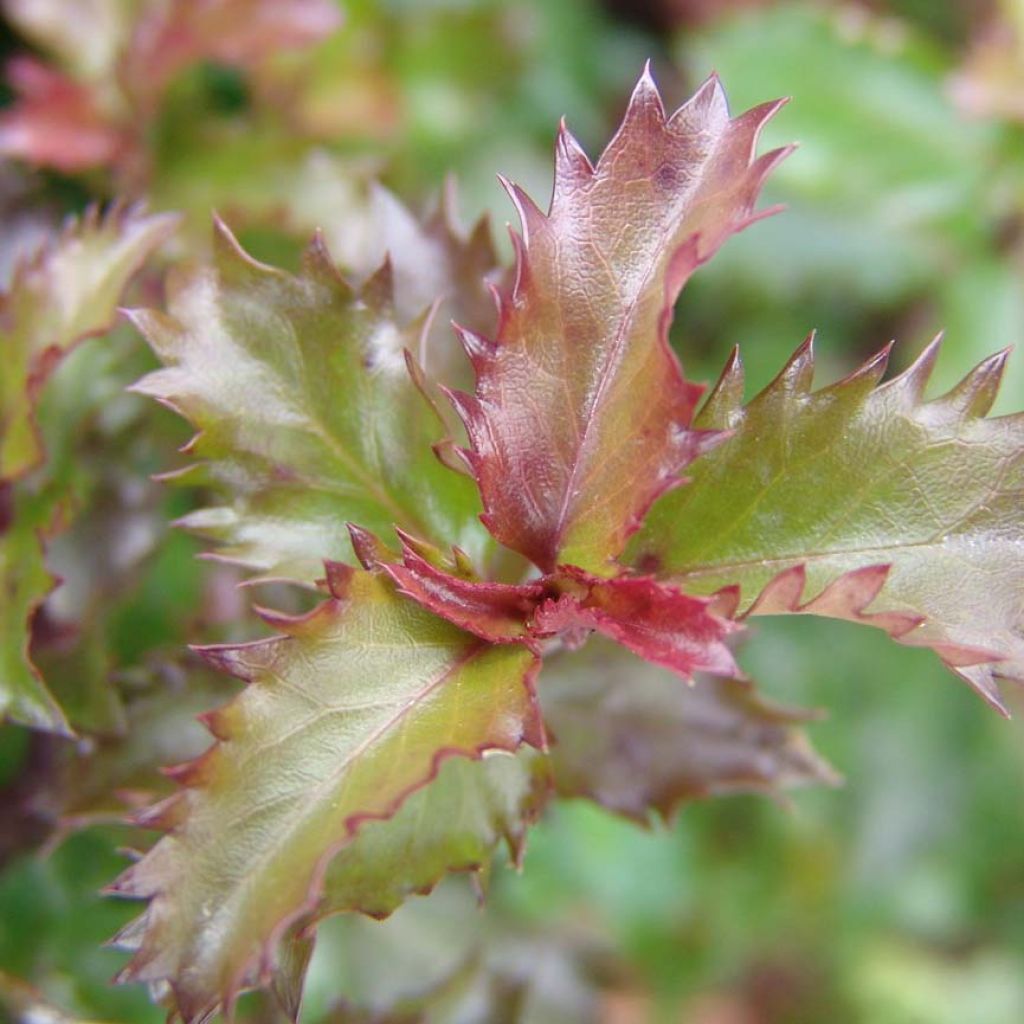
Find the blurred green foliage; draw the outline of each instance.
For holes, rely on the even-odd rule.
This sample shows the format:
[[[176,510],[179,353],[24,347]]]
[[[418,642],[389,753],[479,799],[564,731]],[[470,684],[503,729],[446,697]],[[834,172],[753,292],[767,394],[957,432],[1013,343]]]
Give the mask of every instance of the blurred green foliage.
[[[810,328],[821,329],[820,365],[835,376],[894,336],[904,365],[940,327],[948,331],[944,385],[997,347],[1024,339],[1024,133],[1005,110],[966,109],[956,82],[987,67],[970,57],[995,22],[1011,23],[1012,5],[963,5],[954,0],[853,4],[723,4],[697,20],[686,3],[657,5],[657,36],[584,0],[347,0],[344,28],[310,51],[286,56],[274,74],[254,82],[245,70],[202,62],[174,80],[148,133],[150,172],[137,187],[157,207],[184,210],[193,252],[203,245],[210,207],[224,211],[259,255],[288,262],[317,221],[341,236],[359,198],[339,173],[376,173],[413,204],[426,202],[451,170],[459,180],[464,215],[512,216],[492,176],[501,170],[543,200],[550,185],[550,143],[562,113],[593,155],[617,115],[643,58],[650,54],[667,98],[678,100],[714,68],[738,110],[780,94],[793,99],[771,127],[765,147],[798,138],[802,146],[775,175],[767,199],[788,209],[734,240],[687,288],[673,333],[691,376],[713,380],[731,345],[741,345],[752,388],[766,383]],[[841,622],[764,621],[740,659],[769,695],[829,709],[813,731],[818,747],[847,777],[846,788],[798,793],[788,808],[747,796],[693,806],[672,826],[645,831],[582,803],[556,807],[533,834],[523,875],[496,869],[488,915],[477,914],[456,881],[387,922],[335,920],[326,926],[310,973],[305,1021],[417,1020],[424,992],[437,995],[438,1020],[474,1020],[474,994],[489,986],[512,1020],[766,1024],[1010,1024],[1024,1019],[1024,753],[1020,725],[998,719],[929,656]],[[108,824],[71,837],[43,860],[25,849],[42,838],[38,821],[17,809],[44,799],[33,779],[48,779],[64,755],[59,742],[0,727],[0,1004],[22,1021],[16,976],[72,1018],[139,1024],[162,1019],[143,992],[106,984],[124,956],[100,947],[132,911],[97,894],[119,868],[128,830]],[[234,580],[212,583],[192,541],[178,535],[153,548],[63,661],[80,719],[124,712],[89,706],[88,638],[94,637],[103,674],[119,673],[130,710],[141,659],[191,641],[227,638],[231,628],[208,608]],[[169,417],[116,397],[148,359],[135,341],[90,343],[61,368],[50,389],[77,448],[53,441],[93,487],[98,479],[78,442],[118,416],[155,422],[160,444],[131,446],[131,471],[140,479],[167,466],[164,452],[185,439]],[[116,172],[39,174],[19,184],[41,212],[121,190]],[[160,491],[151,508],[158,535],[189,499]],[[1021,406],[1024,358],[1010,362],[1001,409]],[[379,993],[400,986],[407,996],[404,1016],[384,1017]],[[331,1005],[341,977],[369,1015]],[[269,1001],[244,1000],[243,1017],[275,1020]],[[85,404],[74,389],[103,380],[107,396]]]

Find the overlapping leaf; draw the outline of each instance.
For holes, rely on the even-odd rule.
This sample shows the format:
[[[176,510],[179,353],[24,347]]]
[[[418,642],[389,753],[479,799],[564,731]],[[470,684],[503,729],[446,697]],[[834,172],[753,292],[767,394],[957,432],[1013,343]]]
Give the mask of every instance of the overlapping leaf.
[[[328,868],[317,915],[356,910],[379,918],[392,913],[412,892],[428,891],[449,871],[485,872],[496,844],[504,841],[514,862],[520,862],[528,825],[534,822],[549,795],[551,783],[547,757],[528,747],[514,757],[497,754],[475,761],[454,757],[443,764],[434,780],[408,798],[392,819],[364,824],[352,844],[341,851]]]
[[[317,910],[330,860],[351,842],[364,822],[392,817],[405,800],[435,777],[447,757],[479,757],[489,750],[515,751],[522,743],[543,744],[543,733],[531,686],[536,660],[525,648],[489,646],[398,597],[384,578],[337,567],[331,572],[335,596],[302,620],[275,620],[288,632],[285,637],[240,647],[210,650],[211,658],[251,683],[233,703],[206,717],[219,743],[175,773],[186,789],[148,814],[146,821],[170,831],[142,861],[130,868],[113,888],[117,893],[151,900],[145,914],[119,937],[137,953],[121,979],[169,982],[182,1016],[194,1021],[222,1003],[230,1007],[241,987],[268,979],[274,969],[274,946],[289,924]],[[457,867],[464,825],[449,811]]]
[[[137,207],[115,207],[102,217],[94,210],[79,223],[71,223],[53,242],[17,269],[8,292],[0,298],[0,337],[5,369],[0,378],[0,480],[21,476],[39,463],[43,455],[33,418],[36,398],[43,383],[63,354],[82,339],[101,333],[112,324],[123,289],[147,257],[172,232],[176,218],[166,214],[146,216]]]
[[[624,573],[612,578],[598,577],[571,566],[523,584],[508,584],[480,581],[447,571],[418,552],[408,538],[403,536],[404,557],[401,564],[378,561],[380,555],[371,549],[371,540],[363,531],[353,530],[354,543],[367,567],[378,565],[397,583],[400,592],[434,613],[492,643],[520,642],[535,650],[541,640],[558,637],[572,647],[581,645],[592,631],[601,632],[645,658],[690,679],[696,670],[728,675],[739,671],[724,640],[736,625],[717,613],[708,597],[696,597],[649,577]]]
[[[94,211],[79,223],[73,223],[15,271],[10,288],[0,299],[0,352],[4,361],[0,380],[0,505],[0,632],[0,715],[34,727],[68,732],[67,720],[47,690],[29,655],[31,621],[55,583],[44,561],[44,534],[54,529],[61,511],[62,489],[27,477],[46,457],[35,419],[41,388],[56,365],[80,340],[108,329],[124,287],[150,253],[168,236],[174,224],[173,216],[145,216],[136,208],[115,208],[102,218]]]
[[[725,599],[752,614],[804,611],[878,624],[906,644],[933,647],[949,666],[996,706],[1001,706],[994,675],[1024,681],[1024,538],[1020,512],[1024,488],[1024,415],[986,418],[999,386],[1006,353],[981,363],[947,394],[928,402],[923,394],[939,348],[936,342],[901,376],[877,387],[885,369],[887,349],[837,384],[812,392],[813,350],[807,342],[771,385],[744,407],[742,364],[734,356],[697,419],[700,428],[735,431],[735,436],[693,466],[691,485],[661,499],[630,551],[633,562],[702,594],[738,585],[742,594],[726,593]]]
[[[152,311],[134,312],[133,318],[166,365],[139,382],[137,390],[156,397],[186,416],[200,430],[187,449],[202,462],[183,477],[188,482],[214,482],[226,490],[227,504],[191,514],[184,524],[225,542],[219,554],[266,573],[310,581],[322,574],[322,558],[350,558],[347,520],[386,534],[396,524],[438,543],[458,543],[478,559],[488,546],[472,484],[441,465],[430,448],[443,433],[443,423],[414,381],[405,350],[415,348],[425,323],[402,326],[395,313],[389,264],[356,291],[339,276],[322,244],[315,242],[309,249],[302,274],[293,276],[249,259],[222,225],[217,227],[215,267],[189,273],[172,285],[168,315]]]
[[[473,445],[466,457],[480,485],[488,527],[499,540],[549,572],[561,561],[604,574],[655,497],[678,480],[678,472],[714,439],[689,428],[699,389],[685,380],[666,340],[674,300],[687,277],[732,234],[748,224],[763,180],[785,151],[754,159],[758,131],[779,105],[770,103],[731,121],[723,92],[714,78],[669,118],[651,78],[645,73],[637,86],[620,129],[594,167],[563,125],[558,138],[553,196],[547,216],[516,186],[507,186],[520,214],[523,236],[517,239],[516,280],[503,302],[495,339],[464,331],[463,338],[477,374],[476,396],[454,396]]]
[[[378,183],[366,181],[366,170],[323,152],[315,152],[304,163],[294,192],[288,199],[286,214],[290,228],[305,235],[322,226],[325,242],[341,268],[357,282],[368,278],[389,258],[393,269],[395,309],[402,321],[410,321],[436,302],[437,308],[415,354],[429,377],[447,386],[466,389],[472,386],[472,368],[451,326],[452,319],[476,333],[491,334],[498,318],[491,289],[504,274],[494,248],[488,218],[482,217],[465,233],[458,223],[455,182],[448,180],[434,209],[425,217],[418,217],[392,193]],[[457,419],[446,402],[441,407],[457,425]]]
[[[568,796],[586,796],[627,817],[647,823],[653,810],[666,819],[685,801],[738,792],[777,794],[794,785],[835,782],[836,776],[812,748],[799,726],[814,714],[769,703],[758,696],[749,682],[700,675],[689,687],[659,667],[644,662],[606,640],[593,639],[582,651],[559,653],[545,668],[541,691],[544,714],[552,735],[552,765],[558,793]]]

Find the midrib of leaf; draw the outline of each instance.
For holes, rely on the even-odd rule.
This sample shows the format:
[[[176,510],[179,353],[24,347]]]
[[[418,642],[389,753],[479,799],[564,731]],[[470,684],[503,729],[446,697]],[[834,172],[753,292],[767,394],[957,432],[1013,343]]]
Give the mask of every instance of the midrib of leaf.
[[[557,522],[556,537],[560,548],[567,525],[570,504],[576,489],[577,479],[585,452],[589,453],[591,427],[596,420],[595,412],[603,402],[605,394],[621,361],[627,338],[630,334],[640,297],[645,293],[651,278],[664,263],[654,258],[626,308],[626,312],[612,343],[610,356],[604,363],[593,399],[586,408],[583,432],[577,443],[577,457],[573,462],[561,505]],[[700,175],[694,177],[694,185],[686,195],[691,196],[699,191],[699,183],[703,182],[710,157],[717,153],[720,142],[716,143],[703,162]],[[662,231],[654,253],[664,253],[674,232],[670,225]],[[679,206],[685,211],[687,203],[681,200]],[[609,278],[615,281],[615,277],[609,268]],[[670,350],[667,357],[674,359],[674,354]],[[685,244],[685,238],[679,245]]]
[[[405,508],[399,498],[388,488],[385,475],[376,476],[342,445],[318,415],[308,417],[308,421],[314,428],[314,432],[328,448],[350,471],[362,487],[394,515],[398,523],[411,523],[423,536],[430,536],[431,532],[421,518],[419,512],[412,508]],[[308,378],[308,361],[295,332],[290,332],[289,339],[301,365],[303,377]],[[357,376],[356,381],[361,390],[366,388],[366,379]],[[370,434],[376,446],[378,434],[373,430]]]
[[[266,865],[291,839],[296,825],[311,817],[314,807],[319,807],[325,796],[352,764],[451,677],[488,648],[486,643],[480,642],[472,646],[453,663],[445,667],[438,677],[432,680],[410,700],[402,704],[398,712],[383,723],[355,749],[349,752],[327,777],[316,784],[311,799],[303,803],[297,811],[290,816],[289,824],[257,857],[258,864],[243,876],[230,899],[233,905],[243,900],[244,894],[258,884],[258,879]],[[362,816],[357,814],[346,819],[346,840],[351,840],[363,820],[373,820],[380,815]],[[233,826],[273,806],[275,800],[264,805],[250,807],[246,816],[232,822]],[[404,790],[399,796],[399,802],[430,780],[426,778],[418,785]],[[398,644],[365,644],[364,647],[400,649]],[[336,852],[336,848],[330,848],[321,856],[321,860],[328,859]],[[444,648],[444,644],[423,644],[418,646]],[[293,794],[285,793],[279,799],[293,799]],[[267,751],[265,747],[249,756],[257,756]],[[314,717],[305,722],[303,728],[318,719]],[[339,708],[337,712],[355,710],[351,708]],[[226,904],[221,913],[231,908]],[[275,685],[281,677],[275,675]]]

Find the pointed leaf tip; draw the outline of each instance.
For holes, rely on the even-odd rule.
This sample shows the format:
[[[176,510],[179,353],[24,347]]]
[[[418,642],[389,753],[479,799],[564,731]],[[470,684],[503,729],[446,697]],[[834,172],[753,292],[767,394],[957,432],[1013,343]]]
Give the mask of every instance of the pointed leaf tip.
[[[631,549],[635,565],[655,565],[661,575],[701,594],[740,584],[748,615],[786,613],[819,614],[877,626],[905,645],[929,647],[993,706],[1000,706],[996,676],[1024,680],[1024,632],[1019,595],[1024,571],[1024,538],[1015,473],[1024,447],[1024,417],[986,418],[1006,362],[1004,352],[985,360],[945,396],[925,402],[925,391],[941,342],[937,337],[904,373],[881,385],[888,346],[843,380],[819,391],[811,392],[811,354],[802,350],[767,390],[729,418],[734,437],[693,464],[690,484],[661,498]]]
[[[604,573],[652,503],[703,449],[696,437],[679,442],[691,424],[700,391],[685,378],[666,340],[675,295],[694,269],[751,220],[762,177],[750,154],[754,126],[702,100],[667,125],[661,99],[648,69],[640,76],[621,125],[594,166],[562,126],[556,145],[555,185],[549,214],[544,218],[511,183],[503,182],[522,212],[525,241],[515,238],[516,280],[512,295],[501,306],[493,348],[478,368],[476,405],[456,399],[474,454],[474,469],[485,507],[481,519],[502,543],[529,558],[546,573],[563,561]]]

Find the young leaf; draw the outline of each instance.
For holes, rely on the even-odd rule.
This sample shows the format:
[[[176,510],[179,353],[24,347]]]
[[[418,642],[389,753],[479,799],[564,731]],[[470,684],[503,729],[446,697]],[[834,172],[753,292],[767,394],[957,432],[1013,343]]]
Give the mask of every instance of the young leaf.
[[[718,80],[709,80],[687,104],[667,118],[654,82],[645,71],[634,92],[620,129],[594,167],[563,125],[557,141],[553,196],[546,216],[516,185],[507,186],[520,215],[523,237],[516,236],[516,278],[510,293],[504,295],[495,339],[464,331],[462,337],[477,374],[476,396],[453,395],[473,445],[466,457],[478,481],[486,513],[484,520],[495,537],[548,571],[566,562],[603,575],[656,497],[678,480],[678,471],[715,439],[689,428],[700,388],[686,381],[666,339],[673,305],[687,277],[730,236],[757,218],[753,210],[762,182],[784,151],[753,159],[758,132],[779,105],[770,103],[731,121]]]
[[[42,461],[43,453],[34,420],[36,398],[47,377],[65,353],[79,341],[107,330],[112,324],[123,289],[148,256],[173,232],[177,217],[167,214],[144,216],[138,207],[115,207],[102,217],[93,209],[81,222],[70,222],[61,234],[16,270],[9,290],[0,297],[0,340],[4,361],[4,372],[0,377],[0,481],[23,475]]]
[[[522,642],[535,649],[537,641],[558,636],[571,647],[579,646],[593,630],[599,631],[645,658],[690,679],[696,670],[728,675],[740,672],[724,640],[737,626],[719,614],[709,598],[693,596],[649,577],[624,573],[608,580],[567,565],[552,574],[518,585],[476,581],[452,574],[423,557],[403,536],[403,564],[381,564],[381,568],[394,580],[400,592],[434,613],[492,643]],[[355,541],[370,565],[376,564],[363,531],[354,531]]]
[[[640,822],[648,822],[652,811],[667,819],[685,801],[738,792],[777,794],[794,785],[836,782],[836,775],[814,751],[799,726],[814,714],[771,704],[759,697],[749,682],[700,676],[689,687],[660,668],[643,661],[603,639],[594,639],[582,651],[559,653],[546,665],[540,693],[552,740],[551,758],[556,788],[563,796],[586,796],[608,808]]]
[[[152,395],[187,417],[199,429],[186,451],[204,461],[181,477],[188,482],[214,481],[226,489],[231,503],[190,514],[183,524],[226,543],[219,555],[266,573],[312,582],[321,574],[323,558],[351,558],[346,522],[352,520],[380,533],[396,524],[438,543],[457,543],[480,559],[489,542],[477,518],[478,500],[471,483],[441,465],[431,449],[444,426],[416,384],[406,357],[424,324],[401,327],[394,311],[389,263],[356,291],[339,275],[319,239],[309,248],[301,275],[294,276],[256,262],[244,253],[223,225],[217,224],[215,267],[194,272],[171,284],[170,314],[137,310],[131,316],[166,365],[140,381],[135,390]]]
[[[611,579],[595,577],[572,567],[563,567],[556,579],[565,589],[560,597],[541,606],[534,617],[533,630],[538,635],[563,634],[571,647],[582,631],[597,630],[651,662],[670,669],[688,681],[698,670],[727,676],[740,672],[724,639],[737,628],[735,624],[717,614],[711,602],[645,576],[621,575]]]
[[[537,661],[524,647],[487,645],[398,597],[386,578],[335,566],[330,577],[335,596],[302,619],[271,618],[287,636],[240,647],[208,649],[208,657],[251,683],[235,701],[205,718],[220,743],[174,773],[185,789],[147,814],[144,822],[169,831],[144,859],[123,874],[112,891],[151,900],[145,914],[118,938],[137,953],[119,979],[169,983],[184,1020],[196,1022],[220,1004],[230,1009],[240,988],[268,981],[273,972],[275,943],[290,924],[316,912],[331,859],[348,845],[367,821],[391,818],[409,796],[431,781],[448,757],[480,758],[488,749],[514,751],[524,742],[543,746],[543,732],[531,687]]]
[[[952,669],[995,706],[1001,707],[994,675],[1024,681],[1024,591],[1024,549],[1020,513],[1024,484],[1024,415],[985,419],[998,390],[1006,352],[985,360],[948,393],[928,402],[922,397],[939,348],[934,342],[908,371],[881,386],[888,349],[833,386],[812,392],[813,350],[808,341],[769,387],[743,407],[743,369],[734,355],[696,421],[702,429],[733,430],[734,437],[692,466],[690,485],[661,499],[631,547],[631,562],[702,594],[737,585],[741,590],[738,607],[753,615],[800,611],[868,622],[886,629],[903,644],[932,647]]]

